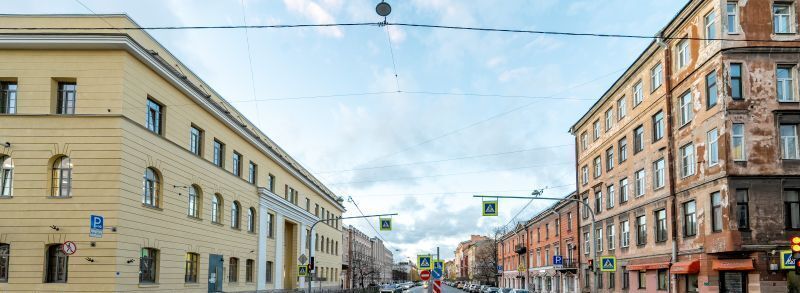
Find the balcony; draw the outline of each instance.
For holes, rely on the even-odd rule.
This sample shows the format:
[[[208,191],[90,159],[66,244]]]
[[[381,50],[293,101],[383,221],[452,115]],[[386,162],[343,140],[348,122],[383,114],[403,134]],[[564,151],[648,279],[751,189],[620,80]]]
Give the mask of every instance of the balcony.
[[[514,251],[518,254],[525,254],[527,250],[526,251],[526,246],[517,244],[519,245],[515,245],[515,247]]]
[[[578,268],[580,264],[579,260],[577,259],[573,259],[563,258],[562,261],[562,265],[559,267],[558,265],[554,265],[557,270],[573,270]]]

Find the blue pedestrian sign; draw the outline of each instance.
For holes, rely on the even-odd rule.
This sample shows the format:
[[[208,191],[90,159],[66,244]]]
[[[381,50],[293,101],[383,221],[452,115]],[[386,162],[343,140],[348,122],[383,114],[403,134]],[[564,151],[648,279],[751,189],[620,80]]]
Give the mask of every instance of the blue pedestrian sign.
[[[436,260],[433,262],[434,266],[434,267],[432,271],[432,276],[435,280],[438,279],[442,279],[444,268],[444,262],[441,260]]]
[[[554,266],[555,266],[559,267],[563,265],[563,257],[559,255],[555,255],[554,257],[553,255],[553,262]]]
[[[785,250],[787,251],[782,251],[780,252],[781,260],[780,268],[783,269],[794,269],[796,264],[796,260],[793,258],[793,254],[791,250]]]
[[[432,259],[430,255],[418,255],[418,266],[420,270],[430,270],[432,267]]]
[[[98,238],[102,238],[103,234],[104,224],[104,220],[103,216],[94,215],[90,215],[90,237]]]
[[[494,200],[496,201],[483,201],[482,208],[482,215],[485,216],[497,216],[498,214],[497,208],[498,206],[498,201]]]
[[[616,270],[616,258],[613,256],[602,256],[604,257],[600,257],[601,266],[600,268],[602,272],[615,272]]]

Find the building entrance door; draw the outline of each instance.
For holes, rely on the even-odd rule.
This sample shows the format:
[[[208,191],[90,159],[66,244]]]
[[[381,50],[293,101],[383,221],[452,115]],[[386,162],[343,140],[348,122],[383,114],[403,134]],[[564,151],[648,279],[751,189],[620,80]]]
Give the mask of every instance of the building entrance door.
[[[223,256],[221,255],[210,254],[209,257],[208,282],[208,292],[212,293],[217,292],[223,292],[223,280],[224,276],[223,269]]]

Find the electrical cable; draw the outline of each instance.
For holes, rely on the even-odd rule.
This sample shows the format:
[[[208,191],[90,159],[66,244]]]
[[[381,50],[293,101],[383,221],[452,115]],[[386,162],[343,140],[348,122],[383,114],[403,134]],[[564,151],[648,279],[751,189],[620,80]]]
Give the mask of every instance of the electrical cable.
[[[247,28],[244,29],[245,34],[247,53],[248,54],[249,70],[250,75],[253,100],[256,100],[257,96],[256,91],[254,74],[251,47],[249,37],[249,32]],[[242,13],[242,20],[244,25],[247,26],[246,10],[244,0],[240,0]],[[259,104],[255,105],[256,118],[258,127],[260,128],[262,127],[261,122],[259,110]]]
[[[573,164],[573,162],[561,162],[559,163],[543,164],[511,168],[499,169],[485,170],[473,171],[454,173],[450,173],[430,175],[410,177],[397,177],[380,179],[372,180],[367,180],[344,182],[340,182],[328,184],[329,185],[350,185],[358,183],[369,183],[391,181],[400,181],[420,179],[440,177],[474,174],[496,172],[510,171],[542,167],[555,166],[569,164]]]

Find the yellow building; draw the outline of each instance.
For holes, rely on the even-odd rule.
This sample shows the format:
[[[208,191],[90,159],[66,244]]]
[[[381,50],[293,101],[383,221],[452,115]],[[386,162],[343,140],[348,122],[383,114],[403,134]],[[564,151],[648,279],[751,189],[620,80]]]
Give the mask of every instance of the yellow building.
[[[297,277],[298,257],[310,248],[316,258],[317,274],[325,280],[312,286],[339,287],[341,224],[334,220],[317,225],[311,232],[315,241],[307,241],[306,232],[316,220],[339,218],[345,209],[338,198],[163,47],[125,15],[19,16],[0,16],[0,224],[0,291],[108,292],[113,291],[169,291],[224,292],[301,288],[307,283]],[[103,216],[105,229],[90,229],[90,216]]]

